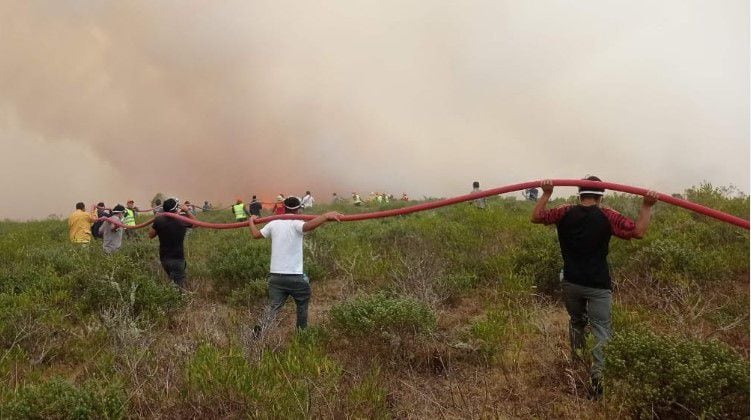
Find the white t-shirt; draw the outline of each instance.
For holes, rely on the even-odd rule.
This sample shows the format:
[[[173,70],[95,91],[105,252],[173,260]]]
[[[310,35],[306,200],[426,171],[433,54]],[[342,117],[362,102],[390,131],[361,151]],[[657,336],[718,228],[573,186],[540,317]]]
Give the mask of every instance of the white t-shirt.
[[[265,225],[260,231],[263,236],[272,240],[271,261],[270,272],[277,274],[303,274],[303,229],[304,221],[298,220],[274,220]]]
[[[310,195],[306,195],[302,198],[301,203],[301,207],[306,208],[312,208],[314,203],[314,198]]]

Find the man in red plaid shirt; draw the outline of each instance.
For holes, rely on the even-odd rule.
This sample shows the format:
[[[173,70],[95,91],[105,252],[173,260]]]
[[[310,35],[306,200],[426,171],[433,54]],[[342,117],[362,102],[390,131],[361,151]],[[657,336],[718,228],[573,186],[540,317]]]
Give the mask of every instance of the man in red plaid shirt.
[[[563,275],[563,293],[565,305],[570,317],[569,331],[573,357],[579,359],[584,343],[584,329],[588,322],[597,341],[593,350],[594,362],[591,373],[592,396],[599,399],[602,395],[602,370],[604,362],[603,347],[612,335],[611,319],[612,287],[607,257],[611,235],[623,239],[642,239],[650,222],[652,206],[657,202],[657,194],[651,190],[645,197],[636,223],[614,210],[600,206],[605,189],[579,187],[579,205],[566,204],[552,209],[545,209],[553,191],[552,181],[546,180],[541,183],[543,194],[533,210],[532,222],[547,225],[556,224],[564,264]],[[585,180],[602,181],[594,176],[588,176]]]

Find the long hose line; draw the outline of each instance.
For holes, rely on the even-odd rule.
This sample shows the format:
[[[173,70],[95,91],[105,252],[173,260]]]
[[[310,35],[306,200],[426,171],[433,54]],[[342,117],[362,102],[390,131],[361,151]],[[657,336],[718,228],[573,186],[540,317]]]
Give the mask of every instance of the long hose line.
[[[538,180],[499,187],[445,199],[423,203],[396,209],[373,212],[343,215],[340,220],[344,222],[382,218],[409,214],[424,211],[491,196],[540,187],[542,182]],[[730,214],[662,193],[658,193],[658,200],[673,205],[749,230],[749,221]],[[600,188],[644,196],[648,193],[648,189],[613,183],[574,179],[556,179],[552,181],[554,186],[575,186],[589,188]],[[215,229],[235,229],[249,226],[249,221],[232,223],[211,223],[193,219],[173,213],[159,213],[162,215],[183,221],[196,227]],[[312,220],[318,215],[296,214],[286,214],[269,216],[256,219],[255,224],[261,224],[276,220]],[[128,229],[138,229],[146,227],[153,223],[153,218],[140,224],[128,226],[118,222],[109,222]]]

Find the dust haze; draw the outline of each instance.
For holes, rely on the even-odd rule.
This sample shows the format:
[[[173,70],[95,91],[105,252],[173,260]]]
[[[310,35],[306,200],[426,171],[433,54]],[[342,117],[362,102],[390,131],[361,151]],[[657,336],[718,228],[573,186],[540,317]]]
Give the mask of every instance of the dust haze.
[[[383,191],[415,197],[453,195],[467,192],[475,179],[485,188],[548,177],[576,178],[595,173],[605,180],[673,192],[707,181],[749,190],[749,1],[470,1],[344,1],[316,2],[268,1],[6,1],[0,2],[0,180],[3,199],[0,218],[25,219],[70,213],[76,201],[116,203],[132,198],[144,206],[157,191],[198,202],[229,202],[238,195],[300,194],[309,188],[323,202],[336,193]]]

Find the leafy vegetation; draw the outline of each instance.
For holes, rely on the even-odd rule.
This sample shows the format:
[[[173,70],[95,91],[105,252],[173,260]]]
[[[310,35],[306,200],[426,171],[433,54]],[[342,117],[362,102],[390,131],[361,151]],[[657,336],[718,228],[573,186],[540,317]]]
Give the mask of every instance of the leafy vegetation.
[[[530,224],[531,203],[500,197],[491,198],[483,211],[466,203],[404,217],[326,225],[305,237],[305,267],[313,289],[309,330],[294,332],[294,306],[290,301],[278,319],[265,319],[266,281],[270,252],[269,242],[250,240],[247,230],[217,231],[194,228],[185,240],[190,291],[182,295],[166,278],[159,263],[157,241],[148,241],[142,231],[114,255],[103,255],[100,241],[83,248],[69,243],[65,221],[0,222],[0,418],[245,417],[282,418],[500,417],[529,418],[679,417],[748,418],[749,232],[660,203],[656,206],[652,224],[644,241],[611,241],[610,259],[614,283],[614,340],[608,345],[604,403],[591,403],[582,398],[588,367],[569,358],[566,313],[559,299],[561,259],[554,228]],[[687,198],[744,217],[749,213],[749,198],[733,189],[702,185],[685,191]],[[604,203],[634,218],[639,210],[640,199],[608,192]],[[199,213],[200,220],[232,222],[230,211]],[[336,209],[347,212],[376,210],[339,205],[317,207],[315,212]],[[398,202],[379,206],[384,209],[406,205]]]

